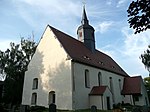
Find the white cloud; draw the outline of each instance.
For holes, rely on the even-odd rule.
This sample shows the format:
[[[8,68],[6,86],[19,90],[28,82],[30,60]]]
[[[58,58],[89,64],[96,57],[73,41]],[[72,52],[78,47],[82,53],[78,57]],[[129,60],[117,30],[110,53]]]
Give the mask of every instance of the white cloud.
[[[104,47],[100,49],[100,50],[104,52],[113,58],[128,74],[132,76],[143,75],[141,76],[146,77],[148,76],[148,72],[145,68],[140,58],[139,58],[142,53],[147,49],[149,44],[150,44],[150,32],[148,30],[139,34],[134,34],[133,30],[129,29],[129,27],[123,27],[121,30],[122,34],[124,35],[122,44],[119,43],[114,46],[115,45],[107,45]]]
[[[112,0],[107,0],[106,3],[107,5],[111,5],[112,4]]]
[[[125,51],[127,51],[123,53],[128,56],[129,56],[133,57],[131,56],[136,56],[142,54],[140,53],[144,53],[142,52],[147,49],[147,48],[150,43],[150,32],[148,30],[145,32],[143,32],[139,34],[133,34],[135,33],[128,28],[129,27],[124,27],[122,30],[122,31],[125,36],[125,42],[124,40],[125,44]]]
[[[119,0],[116,7],[121,7],[124,3],[125,5],[125,2],[129,1],[127,0]]]
[[[42,13],[43,15],[46,14],[64,15],[78,15],[79,5],[80,7],[79,2],[76,2],[76,5],[73,1],[69,0],[66,0],[62,2],[62,0],[43,0],[45,1],[37,0],[22,0],[20,3],[20,0],[16,1],[18,2],[16,2],[14,3],[19,5],[18,6],[19,10],[21,8],[25,8],[27,6],[31,6],[29,7],[33,9],[31,10],[37,10],[38,13]],[[51,15],[46,15],[49,16]]]
[[[105,33],[110,27],[111,29],[111,27],[113,23],[112,21],[105,21],[101,23],[96,27],[96,31],[99,31],[101,33]]]
[[[0,46],[1,46],[0,50],[3,51],[7,50],[7,48],[10,48],[10,42],[18,43],[18,41],[11,40],[7,39],[0,39],[1,41],[0,42]]]
[[[124,27],[122,30],[123,35],[124,33],[125,38],[124,42],[124,46],[121,52],[121,55],[123,55],[125,60],[123,62],[126,67],[127,68],[131,70],[128,72],[133,73],[130,75],[135,75],[139,74],[145,77],[146,76],[148,76],[148,73],[141,61],[140,58],[139,58],[142,53],[147,49],[149,44],[150,44],[150,32],[148,30],[145,32],[143,32],[139,34],[134,34],[133,30],[129,29],[128,27]]]

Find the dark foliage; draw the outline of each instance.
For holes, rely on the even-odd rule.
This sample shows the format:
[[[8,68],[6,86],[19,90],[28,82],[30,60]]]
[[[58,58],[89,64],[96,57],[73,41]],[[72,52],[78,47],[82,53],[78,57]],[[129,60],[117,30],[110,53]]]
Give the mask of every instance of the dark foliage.
[[[130,23],[130,28],[133,27],[131,28],[135,29],[135,34],[138,33],[139,33],[148,29],[150,29],[150,0],[139,0],[135,1],[131,1],[133,2],[129,5],[128,11],[127,9],[129,20],[128,18],[129,25]]]
[[[146,87],[149,99],[148,99],[150,102],[150,77],[146,77],[145,79],[144,77],[145,87]]]
[[[145,53],[143,55],[142,53],[140,57],[142,60],[143,65],[144,64],[146,69],[150,72],[150,45],[149,45],[147,50],[143,52]]]
[[[10,49],[8,49],[5,51],[4,52],[0,50],[0,71],[1,77],[5,77],[4,86],[4,90],[3,103],[7,104],[16,105],[20,104],[21,103],[23,87],[24,79],[24,75],[28,65],[35,51],[37,45],[36,44],[36,43],[29,39],[23,39],[22,37],[20,44],[16,44],[11,42],[10,45]]]

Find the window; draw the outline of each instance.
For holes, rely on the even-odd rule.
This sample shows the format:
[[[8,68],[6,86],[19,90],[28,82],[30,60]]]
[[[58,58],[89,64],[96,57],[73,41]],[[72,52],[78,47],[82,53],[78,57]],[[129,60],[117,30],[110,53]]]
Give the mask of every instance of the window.
[[[86,69],[85,72],[85,86],[86,88],[90,88],[90,79],[89,74],[89,70]]]
[[[82,32],[79,32],[79,37],[82,37]]]
[[[121,93],[121,87],[122,89],[121,83],[121,79],[117,80],[119,81],[119,87]]]
[[[100,71],[98,74],[98,83],[100,87],[102,84],[102,76]]]
[[[139,101],[139,96],[134,96],[134,101]]]
[[[32,93],[31,103],[32,105],[36,105],[37,99],[37,93]]]
[[[38,89],[38,78],[34,78],[33,81],[33,85],[32,89]]]
[[[112,93],[113,91],[113,86],[112,77],[109,77],[110,89]]]
[[[49,104],[55,103],[55,91],[50,91],[49,94],[48,104],[51,105]]]

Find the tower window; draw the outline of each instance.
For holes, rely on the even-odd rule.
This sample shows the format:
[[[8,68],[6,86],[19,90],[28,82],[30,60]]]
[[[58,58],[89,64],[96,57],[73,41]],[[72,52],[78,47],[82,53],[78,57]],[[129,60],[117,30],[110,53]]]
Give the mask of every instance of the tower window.
[[[38,78],[34,78],[33,80],[33,84],[32,89],[38,89]]]
[[[89,70],[86,69],[85,72],[85,86],[86,88],[90,88],[90,79],[89,74]]]
[[[82,37],[82,32],[79,32],[79,37]]]
[[[36,105],[37,101],[37,93],[32,93],[31,103],[32,105]]]

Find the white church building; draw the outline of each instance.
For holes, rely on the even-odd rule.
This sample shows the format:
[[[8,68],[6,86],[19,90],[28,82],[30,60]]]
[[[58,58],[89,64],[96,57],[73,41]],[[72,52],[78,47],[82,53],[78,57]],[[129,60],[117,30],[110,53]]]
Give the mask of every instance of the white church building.
[[[113,108],[113,104],[124,103],[129,103],[133,105],[149,105],[147,93],[141,76],[134,77],[130,77],[111,57],[95,48],[95,42],[94,29],[89,23],[86,13],[85,8],[83,8],[83,13],[82,17],[81,24],[78,28],[77,32],[78,40],[49,25],[46,28],[43,34],[35,52],[28,66],[28,70],[25,74],[22,101],[22,105],[39,106],[43,106],[48,107],[50,103],[55,103],[58,109],[66,110],[70,110],[87,109],[94,105],[99,109],[105,110]]]

